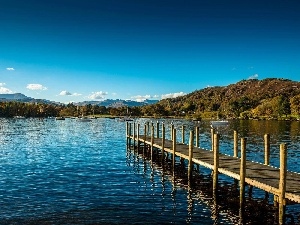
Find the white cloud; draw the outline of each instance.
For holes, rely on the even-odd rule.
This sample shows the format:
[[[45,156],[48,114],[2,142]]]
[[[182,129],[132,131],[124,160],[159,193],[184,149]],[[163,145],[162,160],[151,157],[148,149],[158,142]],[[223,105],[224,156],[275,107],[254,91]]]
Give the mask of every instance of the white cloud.
[[[146,100],[147,99],[151,99],[152,98],[151,95],[147,95],[141,96],[143,95],[139,95],[135,96],[132,96],[131,99],[137,101],[138,102],[142,102]]]
[[[73,94],[67,91],[61,91],[59,95],[64,96],[69,96]]]
[[[87,97],[90,99],[95,100],[104,99],[104,96],[108,94],[108,92],[98,91],[100,92],[92,92],[92,94]]]
[[[258,74],[254,74],[247,79],[257,79],[259,75]]]
[[[4,83],[0,83],[0,94],[14,94],[12,93],[14,92],[9,89],[3,86],[7,85]]]
[[[173,93],[165,94],[161,95],[161,99],[172,98],[176,98],[177,97],[186,95],[187,94],[183,92],[179,92],[177,93]]]
[[[76,93],[72,93],[68,91],[64,90],[65,91],[61,91],[59,95],[62,96],[79,96],[82,94]]]
[[[6,68],[6,70],[10,71],[14,71],[15,69],[11,67],[7,67],[9,68]]]
[[[13,94],[13,93],[10,89],[0,86],[0,94]]]
[[[47,87],[42,86],[44,85],[38,84],[28,84],[26,88],[30,90],[47,90]]]
[[[142,102],[146,100],[147,99],[158,99],[159,97],[159,95],[155,95],[151,96],[152,95],[136,95],[138,96],[133,96],[132,95],[131,100],[134,100],[138,102]]]

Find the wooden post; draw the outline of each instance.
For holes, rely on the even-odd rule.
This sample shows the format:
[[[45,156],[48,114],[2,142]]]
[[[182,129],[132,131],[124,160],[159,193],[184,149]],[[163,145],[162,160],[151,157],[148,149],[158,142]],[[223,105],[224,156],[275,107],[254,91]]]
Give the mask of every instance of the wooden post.
[[[173,129],[173,136],[172,134],[173,138],[173,153],[172,158],[173,160],[172,159],[173,166],[173,170],[175,173],[175,160],[176,146],[176,129]]]
[[[232,156],[237,157],[238,157],[238,133],[235,129],[234,132],[234,155]]]
[[[194,140],[194,131],[191,130],[190,132],[189,143],[189,155],[188,170],[188,180],[190,181],[192,177],[193,165],[192,158],[193,160],[193,156]]]
[[[241,153],[240,170],[240,209],[239,213],[240,219],[240,223],[243,224],[243,220],[245,201],[245,185],[246,167],[246,143],[247,139],[245,138],[241,138]]]
[[[182,142],[184,145],[185,141],[185,128],[183,124],[182,126]]]
[[[137,127],[137,152],[139,152],[140,144],[139,137],[140,129],[140,125],[138,122]]]
[[[136,125],[134,121],[133,124],[133,147],[135,150],[135,140],[136,142],[135,137],[135,131]]]
[[[154,127],[152,124],[151,131],[151,162],[153,162],[153,151],[154,137]]]
[[[217,190],[218,180],[218,176],[219,160],[219,134],[214,134],[213,137],[214,138],[213,143],[214,143],[213,148],[214,163],[213,174],[213,193],[216,194]]]
[[[149,120],[147,123],[147,130],[146,134],[148,135],[149,133],[149,129],[150,131],[149,127],[150,125],[149,124]]]
[[[280,147],[280,171],[279,190],[279,213],[279,225],[281,225],[285,224],[285,201],[286,183],[287,165],[287,149],[286,144],[281,144]]]
[[[132,125],[133,124],[129,123],[129,148],[131,145],[131,140],[130,135],[131,137],[131,131]]]
[[[269,134],[265,134],[264,137],[264,150],[265,150],[264,154],[265,160],[264,164],[267,165],[271,164],[270,163],[270,136]]]
[[[164,162],[164,156],[165,152],[164,154],[165,139],[165,127],[163,123],[162,125],[162,154],[161,152],[162,156],[162,165]]]
[[[146,143],[147,131],[147,124],[144,124],[144,139],[143,146],[144,144],[143,151],[143,156],[145,156],[146,147]]]
[[[170,130],[171,136],[171,140],[173,140],[173,134],[174,124],[172,122],[171,127],[171,132]]]
[[[159,122],[157,120],[156,129],[156,137],[159,138]]]
[[[199,148],[200,147],[199,144],[199,127],[198,126],[194,129],[196,130],[195,134],[196,138],[196,147]]]
[[[214,137],[215,131],[213,127],[211,130],[211,144],[212,144],[211,149],[213,152],[214,148]]]
[[[128,127],[128,122],[126,122],[126,144],[128,148],[128,138],[129,140],[128,135],[128,129],[129,125]]]

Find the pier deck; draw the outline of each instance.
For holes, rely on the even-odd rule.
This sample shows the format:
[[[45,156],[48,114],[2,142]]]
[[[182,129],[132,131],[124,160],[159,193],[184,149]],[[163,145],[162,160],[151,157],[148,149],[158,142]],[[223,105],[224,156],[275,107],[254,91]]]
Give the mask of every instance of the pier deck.
[[[248,184],[263,190],[276,196],[280,195],[279,185],[280,171],[281,169],[259,163],[250,161],[246,161],[246,165],[245,182]],[[219,154],[219,163],[218,172],[238,180],[240,180],[240,173],[241,159],[239,158],[222,154]],[[294,202],[300,203],[300,174],[287,171],[286,176],[286,187],[285,198]],[[202,149],[197,147],[193,147],[193,152],[192,163],[200,165],[213,170],[214,168],[214,152],[206,149]],[[127,137],[137,143],[144,143],[158,149],[162,150],[162,138],[153,138],[153,142],[151,136],[144,136],[144,134],[140,134],[137,138],[137,136],[127,135]],[[176,143],[176,147],[175,156],[189,160],[189,145],[180,143]],[[169,140],[164,140],[164,151],[173,154],[173,141]]]

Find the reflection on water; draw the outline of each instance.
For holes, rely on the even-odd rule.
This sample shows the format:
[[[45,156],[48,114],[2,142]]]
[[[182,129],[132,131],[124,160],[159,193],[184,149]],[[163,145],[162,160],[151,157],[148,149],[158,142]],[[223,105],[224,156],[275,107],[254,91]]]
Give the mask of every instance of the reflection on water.
[[[210,191],[211,185],[210,172],[200,167],[199,179],[194,180],[194,186],[188,183],[184,162],[179,162],[175,165],[182,168],[173,174],[170,161],[163,166],[159,163],[152,162],[136,153],[126,150],[125,124],[111,119],[97,119],[87,123],[79,123],[71,119],[63,121],[31,119],[20,120],[14,119],[0,119],[0,196],[1,200],[0,215],[0,224],[156,224],[170,223],[181,224],[235,224],[237,220],[235,211],[239,211],[234,199],[237,186],[225,177],[219,177],[221,183],[220,196],[228,192],[228,200],[214,199]],[[271,139],[271,165],[278,165],[279,142],[288,142],[288,166],[289,170],[300,172],[298,163],[299,153],[299,122],[251,121],[232,121],[229,127],[221,133],[221,139],[220,148],[221,152],[232,155],[233,143],[233,129],[238,130],[240,136],[244,135],[248,137],[247,157],[263,162],[263,133],[270,133]],[[200,137],[201,147],[211,148],[210,128],[208,122],[195,123],[191,121],[175,120],[159,120],[166,125],[166,138],[170,139],[170,126],[172,122],[180,134],[182,124],[186,125],[186,130],[193,129],[195,125],[200,125]],[[143,125],[148,119],[137,119]],[[188,131],[184,141],[188,142]],[[179,133],[177,137],[179,142],[181,137]],[[260,192],[256,189],[252,195]]]

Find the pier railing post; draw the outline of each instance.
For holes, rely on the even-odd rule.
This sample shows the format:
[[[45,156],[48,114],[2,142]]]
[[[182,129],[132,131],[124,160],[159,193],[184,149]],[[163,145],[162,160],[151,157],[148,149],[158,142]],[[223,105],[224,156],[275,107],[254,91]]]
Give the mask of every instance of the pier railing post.
[[[128,131],[129,135],[129,148],[131,145],[131,137],[130,139],[132,128],[132,123],[129,123],[129,133]]]
[[[128,139],[129,134],[128,136],[129,131],[128,133],[128,129],[129,125],[128,127],[128,122],[126,122],[126,144],[128,148],[128,141],[129,137]]]
[[[154,127],[152,124],[151,129],[151,162],[153,162],[153,152],[154,138]]]
[[[135,148],[135,140],[136,142],[135,138],[135,134],[136,130],[134,129],[136,129],[136,125],[134,121],[133,123],[133,148]]]
[[[182,126],[182,142],[184,145],[185,141],[185,128],[183,124]]]
[[[173,138],[173,153],[172,158],[173,168],[174,173],[175,171],[175,160],[176,146],[176,129],[173,129],[173,136],[172,134]]]
[[[213,137],[213,153],[214,159],[213,176],[213,193],[216,194],[217,190],[218,180],[218,176],[219,160],[219,134],[214,134]]]
[[[156,127],[156,137],[159,138],[159,122],[157,120]]]
[[[213,127],[211,130],[211,146],[212,144],[211,148],[212,152],[214,149],[214,137],[215,131]]]
[[[269,165],[270,163],[270,136],[269,134],[265,134],[264,137],[264,155],[265,159],[264,163],[265,165]]]
[[[165,127],[163,123],[162,124],[162,154],[161,152],[162,158],[162,163],[164,163],[164,156],[165,152],[164,154],[165,140]]]
[[[143,149],[143,156],[145,156],[146,146],[147,131],[147,124],[144,124],[144,139],[143,146],[144,144]]]
[[[280,147],[280,171],[279,190],[279,198],[278,196],[279,204],[279,225],[281,225],[285,224],[285,201],[286,183],[287,165],[287,149],[286,144],[281,144]]]
[[[241,138],[241,153],[240,170],[240,208],[239,213],[240,219],[240,223],[243,224],[243,219],[245,203],[245,186],[246,168],[246,143],[247,139],[245,138]]]
[[[238,133],[235,129],[234,132],[234,155],[232,156],[237,157],[238,157]]]
[[[170,131],[171,135],[171,140],[173,140],[173,136],[174,124],[172,122],[170,130],[171,129]]]
[[[194,131],[191,130],[190,132],[189,143],[189,155],[188,170],[188,180],[191,181],[193,168],[193,163],[192,161],[193,157],[194,141]]]
[[[139,151],[140,145],[139,137],[140,129],[140,125],[138,122],[137,127],[137,153]]]
[[[200,147],[199,144],[199,129],[198,125],[195,129],[196,133],[195,131],[196,141],[196,147],[199,148]]]

